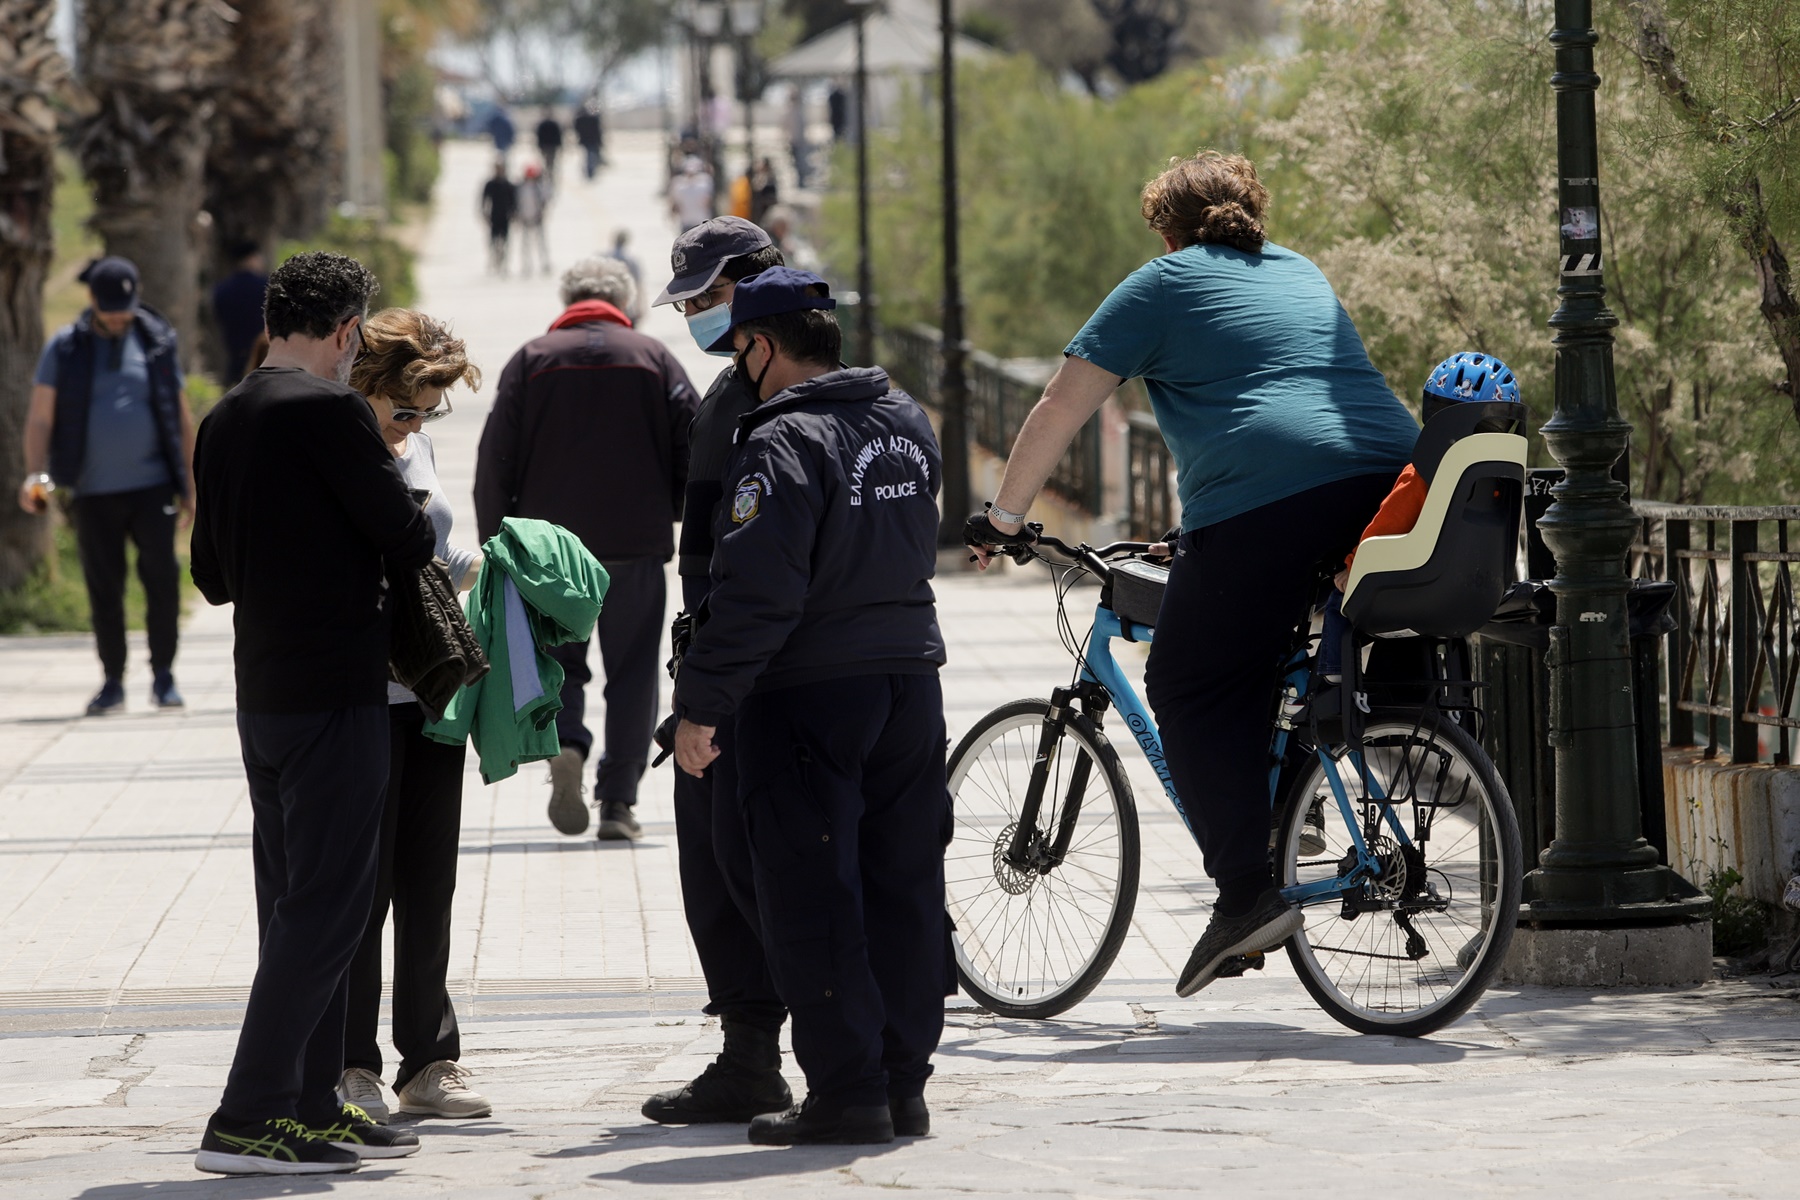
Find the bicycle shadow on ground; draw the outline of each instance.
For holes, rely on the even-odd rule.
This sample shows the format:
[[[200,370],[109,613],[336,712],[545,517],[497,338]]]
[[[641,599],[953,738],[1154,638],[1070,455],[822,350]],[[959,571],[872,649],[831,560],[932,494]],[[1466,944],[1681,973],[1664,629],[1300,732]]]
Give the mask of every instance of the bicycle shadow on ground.
[[[721,1185],[784,1176],[838,1171],[860,1160],[893,1152],[909,1144],[910,1139],[882,1145],[795,1147],[750,1147],[741,1126],[635,1126],[600,1130],[594,1143],[534,1155],[546,1159],[565,1159],[605,1155],[617,1152],[671,1151],[672,1157],[632,1163],[614,1170],[597,1172],[587,1178],[597,1182],[616,1181],[644,1185]],[[728,1147],[738,1148],[724,1153],[703,1153]]]

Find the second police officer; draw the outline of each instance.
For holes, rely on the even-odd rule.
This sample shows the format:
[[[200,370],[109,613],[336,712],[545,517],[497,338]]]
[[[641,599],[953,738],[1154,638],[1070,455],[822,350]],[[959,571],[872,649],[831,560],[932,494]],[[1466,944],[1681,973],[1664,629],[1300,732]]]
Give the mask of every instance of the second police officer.
[[[808,1084],[805,1102],[752,1120],[748,1138],[761,1144],[876,1143],[929,1130],[923,1091],[942,1029],[945,986],[944,849],[950,821],[940,669],[945,657],[930,581],[935,569],[941,456],[927,416],[880,368],[839,368],[841,338],[824,281],[809,273],[777,266],[736,283],[728,328],[709,349],[732,348],[737,372],[761,402],[743,417],[715,528],[709,610],[682,662],[675,690],[675,753],[681,769],[696,777],[719,755],[714,730],[735,717],[737,770],[763,937],[776,989],[791,1014],[794,1053]]]

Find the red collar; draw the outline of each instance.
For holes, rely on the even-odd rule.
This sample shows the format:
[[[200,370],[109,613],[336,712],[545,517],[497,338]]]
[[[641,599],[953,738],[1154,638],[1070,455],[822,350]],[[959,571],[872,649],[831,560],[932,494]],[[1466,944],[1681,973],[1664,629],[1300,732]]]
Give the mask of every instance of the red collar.
[[[550,325],[550,331],[597,321],[608,321],[631,328],[632,322],[628,316],[611,303],[595,299],[588,299],[573,304]]]

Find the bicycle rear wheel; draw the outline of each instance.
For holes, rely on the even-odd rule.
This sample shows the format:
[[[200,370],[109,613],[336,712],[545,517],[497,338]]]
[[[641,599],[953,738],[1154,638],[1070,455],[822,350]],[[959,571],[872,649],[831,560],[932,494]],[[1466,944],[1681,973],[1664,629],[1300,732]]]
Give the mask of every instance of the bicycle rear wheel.
[[[1006,1016],[1042,1019],[1061,1013],[1087,996],[1108,971],[1129,928],[1139,877],[1139,838],[1132,791],[1114,750],[1086,715],[1070,713],[1050,765],[1047,784],[1032,836],[1033,862],[1022,866],[1009,860],[1050,702],[1030,698],[1005,705],[984,716],[955,747],[948,767],[956,829],[946,857],[946,901],[955,930],[956,967],[961,986],[986,1009]],[[1054,852],[1063,820],[1073,823],[1060,861]]]
[[[1342,747],[1333,747],[1336,769],[1367,841],[1372,820],[1378,822],[1371,847],[1382,862],[1382,874],[1342,894],[1304,905],[1306,925],[1286,947],[1294,968],[1309,992],[1336,1020],[1360,1032],[1422,1037],[1461,1017],[1494,980],[1516,928],[1522,876],[1520,839],[1510,797],[1487,755],[1465,731],[1441,714],[1425,722],[1418,712],[1379,710],[1369,718],[1363,744],[1366,767],[1388,802],[1378,806]],[[1332,879],[1354,861],[1354,846],[1323,766],[1315,756],[1294,781],[1277,840],[1277,869],[1287,886]],[[1310,854],[1301,844],[1315,845],[1322,829],[1316,816],[1308,834],[1306,816],[1317,806],[1323,818],[1324,850]],[[1388,807],[1407,839],[1401,840],[1381,810]]]

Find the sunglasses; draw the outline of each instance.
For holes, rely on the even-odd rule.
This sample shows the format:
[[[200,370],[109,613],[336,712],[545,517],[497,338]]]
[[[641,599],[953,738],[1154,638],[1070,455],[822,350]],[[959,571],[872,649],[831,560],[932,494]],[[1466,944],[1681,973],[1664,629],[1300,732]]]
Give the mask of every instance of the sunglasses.
[[[406,407],[391,403],[391,420],[398,424],[422,424],[438,420],[451,414],[453,409],[447,401],[437,407],[427,410]]]
[[[722,303],[725,290],[725,286],[716,286],[698,296],[673,302],[673,307],[678,314],[683,315],[705,311]]]

